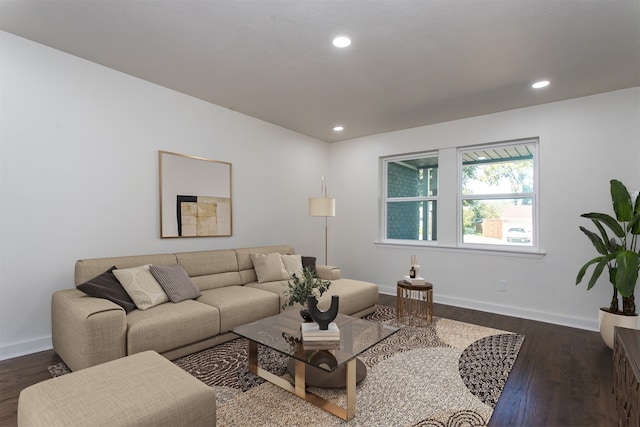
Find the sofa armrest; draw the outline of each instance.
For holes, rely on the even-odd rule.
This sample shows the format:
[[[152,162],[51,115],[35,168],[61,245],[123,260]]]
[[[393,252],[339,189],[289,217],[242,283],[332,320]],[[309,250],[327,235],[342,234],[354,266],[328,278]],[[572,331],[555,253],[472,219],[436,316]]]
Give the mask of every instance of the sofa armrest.
[[[118,305],[105,299],[91,297],[76,289],[68,289],[55,292],[52,297],[51,309],[52,321],[52,338],[54,350],[64,361],[71,370],[75,371],[126,356],[126,343],[127,321],[125,311]]]
[[[324,265],[316,265],[316,272],[319,278],[325,280],[336,280],[341,278],[341,272],[340,268],[334,266]]]

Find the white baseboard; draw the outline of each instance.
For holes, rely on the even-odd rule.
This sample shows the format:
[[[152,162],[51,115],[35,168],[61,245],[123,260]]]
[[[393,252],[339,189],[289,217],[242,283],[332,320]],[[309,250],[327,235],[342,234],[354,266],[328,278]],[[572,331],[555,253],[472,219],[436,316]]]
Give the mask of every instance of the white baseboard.
[[[11,344],[0,346],[0,360],[5,360],[38,352],[52,349],[52,336],[46,336],[37,339]]]
[[[530,310],[526,308],[494,304],[455,297],[434,294],[434,302],[437,303],[498,314],[559,325],[593,331],[599,331],[599,327],[597,318],[592,319],[580,318],[553,313]],[[379,286],[379,292],[383,294],[396,296],[396,288]]]

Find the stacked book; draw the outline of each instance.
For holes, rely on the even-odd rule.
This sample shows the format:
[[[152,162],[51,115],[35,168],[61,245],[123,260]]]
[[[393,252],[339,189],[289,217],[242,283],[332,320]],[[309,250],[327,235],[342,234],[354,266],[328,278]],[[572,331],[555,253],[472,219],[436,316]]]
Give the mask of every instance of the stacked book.
[[[405,283],[413,285],[425,285],[426,282],[424,278],[420,277],[411,278],[410,276],[404,276],[404,279]]]
[[[332,340],[330,341],[303,341],[303,350],[337,350],[341,349],[341,340]]]
[[[330,323],[327,330],[320,330],[318,324],[314,322],[301,323],[301,330],[303,342],[306,348],[308,345],[321,346],[328,344],[340,343],[340,331],[336,323]]]

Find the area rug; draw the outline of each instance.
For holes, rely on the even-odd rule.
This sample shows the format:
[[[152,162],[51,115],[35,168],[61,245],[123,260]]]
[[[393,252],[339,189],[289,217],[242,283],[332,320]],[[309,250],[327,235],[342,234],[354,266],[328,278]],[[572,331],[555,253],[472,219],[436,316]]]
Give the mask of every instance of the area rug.
[[[363,353],[360,358],[367,366],[367,376],[356,388],[356,417],[348,423],[251,374],[247,369],[247,340],[240,338],[176,360],[175,364],[216,390],[218,426],[379,426],[482,426],[487,424],[495,407],[524,340],[524,336],[508,332],[441,318],[434,318],[431,326],[425,327],[402,326],[400,331]],[[273,350],[260,348],[259,355],[260,366],[278,375],[289,377],[286,369],[288,358]],[[376,312],[365,318],[372,321],[395,324],[395,307],[377,306]],[[345,406],[344,390],[332,390],[312,388],[311,391],[340,405]],[[63,363],[48,367],[53,377],[70,372]]]

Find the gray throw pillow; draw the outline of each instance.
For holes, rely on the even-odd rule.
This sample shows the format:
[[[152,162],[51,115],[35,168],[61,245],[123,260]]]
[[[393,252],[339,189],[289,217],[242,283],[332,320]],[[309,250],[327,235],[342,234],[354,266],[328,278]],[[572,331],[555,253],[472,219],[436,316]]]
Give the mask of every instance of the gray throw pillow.
[[[185,300],[198,298],[201,294],[200,290],[191,279],[183,268],[177,264],[172,265],[160,266],[152,265],[149,267],[152,274],[156,279],[172,302],[176,303]]]

